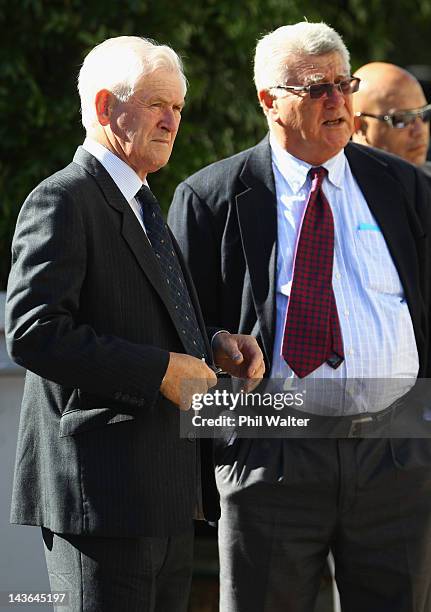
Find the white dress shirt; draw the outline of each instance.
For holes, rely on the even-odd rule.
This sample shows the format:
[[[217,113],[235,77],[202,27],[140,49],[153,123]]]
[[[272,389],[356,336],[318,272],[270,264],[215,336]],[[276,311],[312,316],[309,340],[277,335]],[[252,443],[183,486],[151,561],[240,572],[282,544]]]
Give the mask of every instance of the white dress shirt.
[[[382,233],[351,171],[345,155],[343,150],[323,164],[329,173],[323,182],[323,189],[332,210],[335,236],[333,274],[333,287],[340,323],[344,347],[345,359],[337,370],[325,363],[305,378],[351,380],[349,391],[358,397],[354,387],[362,384],[363,379],[406,379],[401,384],[402,388],[409,388],[417,377],[419,361],[412,322],[401,282]],[[308,175],[311,165],[290,155],[271,135],[270,141],[277,199],[277,227],[276,327],[271,378],[283,379],[286,390],[296,377],[281,355],[285,319],[293,274],[293,258],[300,225],[311,187],[311,181]],[[403,392],[395,390],[395,384],[391,384],[390,399],[375,399],[371,407],[368,402],[355,401],[353,407],[343,406],[342,413],[351,413],[380,410]]]

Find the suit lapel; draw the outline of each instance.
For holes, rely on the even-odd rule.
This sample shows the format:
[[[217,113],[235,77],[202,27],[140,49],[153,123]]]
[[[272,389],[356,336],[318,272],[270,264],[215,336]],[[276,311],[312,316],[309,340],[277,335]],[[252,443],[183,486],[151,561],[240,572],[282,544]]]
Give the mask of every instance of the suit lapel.
[[[94,177],[101,189],[108,204],[122,214],[122,227],[121,231],[123,238],[134,255],[139,265],[160,297],[167,309],[180,338],[182,334],[177,322],[177,316],[165,283],[165,278],[161,271],[153,250],[130,206],[109,174],[98,160],[84,149],[79,146],[73,161],[81,166]],[[198,310],[194,301],[194,307]],[[192,302],[194,296],[191,294]],[[198,319],[200,324],[202,320]]]
[[[277,223],[277,208],[269,140],[267,136],[262,142],[252,149],[240,175],[240,179],[244,185],[244,190],[236,196],[236,201],[241,238],[247,266],[249,272],[253,298],[261,332],[263,345],[268,363],[272,363],[272,357],[275,329],[275,298]]]
[[[351,170],[360,187],[370,209],[381,229],[389,250],[397,269],[403,286],[415,329],[418,333],[420,326],[420,315],[417,295],[420,295],[420,282],[417,272],[418,268],[416,246],[411,233],[405,230],[410,224],[410,220],[406,212],[408,207],[399,182],[392,176],[386,163],[382,160],[370,155],[366,150],[351,144],[346,147],[346,154]]]

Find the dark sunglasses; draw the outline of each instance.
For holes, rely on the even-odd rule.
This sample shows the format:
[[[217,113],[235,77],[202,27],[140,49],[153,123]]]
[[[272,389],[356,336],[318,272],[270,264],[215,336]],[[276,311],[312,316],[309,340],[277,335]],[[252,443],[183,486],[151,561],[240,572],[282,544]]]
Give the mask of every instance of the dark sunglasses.
[[[317,83],[306,86],[299,86],[277,85],[268,89],[280,89],[297,93],[308,93],[311,99],[318,99],[322,97],[326,94],[327,97],[331,96],[335,88],[344,95],[349,95],[358,91],[360,82],[360,79],[356,77],[351,77],[351,78],[343,80],[337,83]]]
[[[417,118],[421,118],[423,122],[429,122],[431,119],[431,103],[421,108],[402,111],[400,111],[383,115],[377,115],[369,113],[356,112],[355,115],[361,118],[361,116],[374,118],[380,121],[386,122],[391,128],[402,129],[413,123]]]

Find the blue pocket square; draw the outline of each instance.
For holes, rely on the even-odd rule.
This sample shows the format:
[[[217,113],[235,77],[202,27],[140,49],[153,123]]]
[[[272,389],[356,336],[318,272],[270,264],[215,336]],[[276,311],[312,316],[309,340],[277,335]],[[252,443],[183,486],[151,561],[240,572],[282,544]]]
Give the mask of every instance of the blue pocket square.
[[[375,231],[379,232],[381,231],[379,227],[377,225],[368,223],[361,222],[358,226],[358,230],[362,230]]]

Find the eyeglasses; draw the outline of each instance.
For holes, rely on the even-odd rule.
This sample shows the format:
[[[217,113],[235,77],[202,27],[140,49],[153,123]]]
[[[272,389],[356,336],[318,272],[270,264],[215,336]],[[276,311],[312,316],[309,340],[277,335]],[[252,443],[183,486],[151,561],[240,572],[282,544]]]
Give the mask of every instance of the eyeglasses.
[[[421,118],[423,122],[429,122],[431,119],[431,103],[421,108],[402,111],[400,111],[383,115],[377,115],[369,113],[356,112],[355,116],[361,117],[361,116],[374,118],[378,120],[386,122],[391,128],[402,129],[412,124],[417,118]]]
[[[351,78],[343,80],[337,83],[317,83],[306,86],[299,86],[277,85],[268,89],[280,89],[297,93],[308,93],[311,99],[318,99],[322,97],[326,94],[327,97],[331,96],[335,88],[344,95],[349,95],[358,91],[360,82],[360,79],[356,77],[351,77]]]

